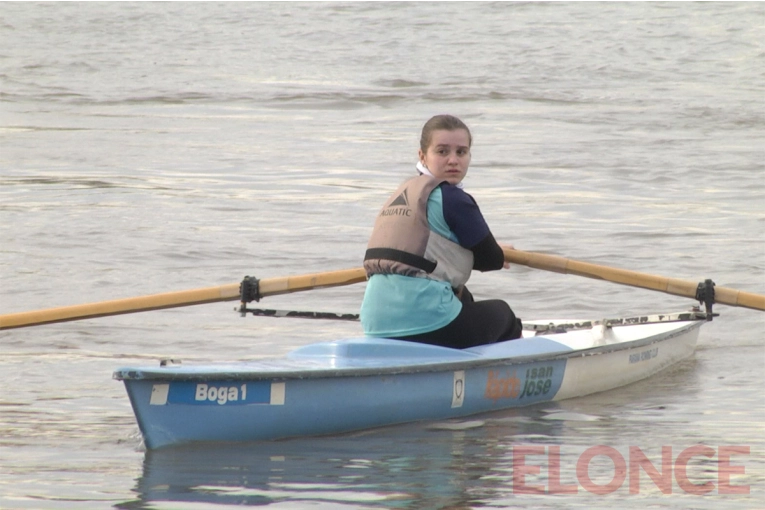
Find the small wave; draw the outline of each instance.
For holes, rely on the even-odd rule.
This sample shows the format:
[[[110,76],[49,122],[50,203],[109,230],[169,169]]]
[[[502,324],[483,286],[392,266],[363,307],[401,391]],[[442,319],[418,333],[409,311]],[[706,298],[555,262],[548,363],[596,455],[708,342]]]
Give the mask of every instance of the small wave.
[[[149,185],[143,182],[133,185],[124,183],[120,183],[86,177],[50,177],[41,176],[37,177],[11,178],[0,178],[0,186],[32,186],[36,185],[49,186],[66,186],[76,188],[98,189],[119,188],[132,188],[145,189],[168,190],[173,189],[165,187],[153,185]]]
[[[666,231],[652,231],[630,232],[616,232],[609,234],[609,237],[615,238],[636,239],[647,239],[651,240],[658,239],[672,239],[684,237],[695,237],[712,236],[716,235],[713,230],[704,231],[696,227],[683,227],[683,229],[693,228],[693,230],[686,230],[674,229]]]
[[[391,106],[409,99],[403,95],[390,94],[362,93],[354,94],[342,92],[325,92],[321,93],[304,93],[282,94],[271,97],[272,104],[266,104],[266,106],[280,108],[291,107],[325,109],[338,109],[342,110],[363,108],[368,105]]]
[[[205,93],[188,92],[169,95],[157,95],[130,97],[117,101],[120,104],[144,104],[148,103],[171,104],[183,104],[197,102],[216,100],[216,97]]]
[[[378,80],[373,82],[374,85],[383,87],[396,88],[409,88],[414,87],[425,86],[429,84],[422,82],[414,81],[403,79],[392,79],[390,80]]]
[[[31,131],[35,132],[50,131],[87,131],[91,129],[87,128],[68,127],[58,126],[25,126],[10,126],[0,127],[0,132],[18,132]]]
[[[0,180],[0,185],[74,185],[79,187],[96,188],[113,188],[121,186],[106,181],[96,180],[85,178],[66,178],[44,177],[33,177],[29,178],[4,179]]]

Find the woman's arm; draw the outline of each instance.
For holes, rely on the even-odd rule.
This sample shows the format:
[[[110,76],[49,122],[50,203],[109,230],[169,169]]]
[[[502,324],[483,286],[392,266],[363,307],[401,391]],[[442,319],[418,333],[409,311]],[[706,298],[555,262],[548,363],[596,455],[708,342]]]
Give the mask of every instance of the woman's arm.
[[[486,237],[473,247],[471,249],[474,255],[474,264],[473,269],[480,271],[488,271],[501,269],[505,267],[504,254],[501,247],[490,232]]]
[[[444,217],[450,229],[454,232],[462,246],[471,250],[474,255],[474,264],[473,269],[481,271],[497,270],[507,266],[504,260],[504,254],[501,246],[497,243],[473,197],[462,190],[452,186],[442,185],[443,207]]]

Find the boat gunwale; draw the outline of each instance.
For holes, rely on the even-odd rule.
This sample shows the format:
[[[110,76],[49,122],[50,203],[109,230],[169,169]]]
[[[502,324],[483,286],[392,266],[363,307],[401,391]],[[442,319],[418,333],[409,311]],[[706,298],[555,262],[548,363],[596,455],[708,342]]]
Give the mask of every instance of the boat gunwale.
[[[545,362],[564,359],[592,356],[633,349],[666,341],[701,327],[707,321],[703,316],[684,320],[660,321],[660,323],[677,322],[689,322],[686,326],[635,340],[592,347],[584,349],[507,357],[466,359],[456,361],[452,360],[396,366],[323,368],[266,372],[241,370],[225,372],[177,372],[167,371],[168,367],[146,368],[125,368],[116,370],[113,374],[114,379],[124,381],[253,381],[267,380],[278,381],[327,378],[396,375],[463,370],[495,366],[503,367],[534,362]],[[624,327],[653,324],[658,322],[618,325],[614,327]]]

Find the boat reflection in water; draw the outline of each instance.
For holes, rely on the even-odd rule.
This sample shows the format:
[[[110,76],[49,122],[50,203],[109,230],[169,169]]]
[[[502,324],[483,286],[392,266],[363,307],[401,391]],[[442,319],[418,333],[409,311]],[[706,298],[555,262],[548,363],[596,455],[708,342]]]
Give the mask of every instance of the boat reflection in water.
[[[494,413],[483,419],[467,419],[430,423],[415,423],[335,436],[246,443],[202,443],[146,451],[143,472],[136,485],[137,499],[115,506],[122,509],[151,508],[177,508],[168,502],[198,503],[207,506],[285,504],[287,508],[298,508],[295,503],[310,504],[312,508],[461,508],[512,490],[512,444],[514,440],[528,441],[530,436],[553,441],[564,425],[562,421],[541,419],[543,415],[557,408],[556,403],[546,403],[543,410],[536,406]]]

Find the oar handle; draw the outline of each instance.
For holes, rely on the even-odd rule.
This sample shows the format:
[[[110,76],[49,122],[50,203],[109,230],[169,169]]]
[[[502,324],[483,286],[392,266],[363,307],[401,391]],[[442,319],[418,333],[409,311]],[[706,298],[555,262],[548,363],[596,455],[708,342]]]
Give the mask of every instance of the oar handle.
[[[234,301],[240,298],[239,283],[219,286],[158,294],[85,304],[0,315],[0,330],[52,323],[139,312],[225,301]],[[366,280],[366,274],[362,267],[330,272],[264,279],[260,280],[260,296],[276,295],[324,287],[347,285]]]
[[[504,248],[505,261],[544,270],[566,274],[570,274],[608,281],[625,285],[659,291],[671,294],[695,299],[698,284],[691,281],[654,275],[568,259],[561,256]],[[715,302],[735,306],[740,306],[765,311],[765,295],[761,295],[724,287],[715,286]]]

